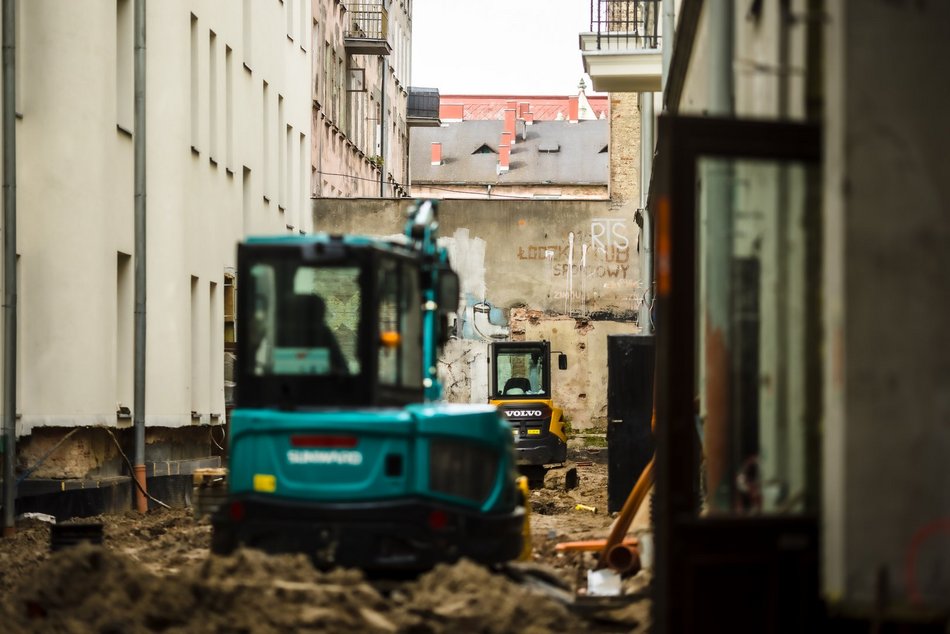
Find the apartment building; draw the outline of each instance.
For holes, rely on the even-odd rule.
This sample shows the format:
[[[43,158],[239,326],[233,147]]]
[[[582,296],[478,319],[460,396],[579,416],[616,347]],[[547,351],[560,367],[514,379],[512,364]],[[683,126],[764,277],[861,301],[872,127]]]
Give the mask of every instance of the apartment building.
[[[225,422],[224,352],[226,339],[233,339],[235,243],[246,234],[308,233],[311,229],[310,194],[311,102],[308,92],[312,53],[310,0],[249,0],[222,2],[179,0],[146,3],[146,238],[147,320],[145,420],[149,474],[157,462],[200,460],[212,454],[211,431]],[[47,457],[20,487],[21,499],[37,480],[90,478],[124,473],[123,465],[103,426],[128,439],[133,404],[134,240],[133,147],[137,133],[133,119],[133,0],[66,2],[31,0],[17,4],[17,146],[18,286],[17,403],[18,469],[35,465],[37,459],[74,427],[85,428]]]
[[[311,88],[313,106],[310,192],[312,197],[400,197],[408,195],[409,89],[411,46],[411,0],[369,0],[361,2],[341,2],[337,0],[312,0],[312,38],[313,60]]]

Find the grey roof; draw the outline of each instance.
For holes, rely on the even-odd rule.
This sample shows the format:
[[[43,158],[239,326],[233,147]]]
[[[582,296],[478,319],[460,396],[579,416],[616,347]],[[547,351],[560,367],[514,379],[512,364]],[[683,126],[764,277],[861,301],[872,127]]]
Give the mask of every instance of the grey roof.
[[[498,153],[472,154],[483,145],[487,145],[497,153],[504,121],[476,120],[459,122],[436,128],[413,128],[411,135],[410,151],[411,179],[412,183],[538,184],[584,184],[607,185],[609,173],[608,153],[601,151],[609,142],[609,120],[590,120],[571,123],[564,121],[544,121],[528,126],[518,122],[518,131],[527,130],[527,139],[519,141],[512,147],[509,172],[500,174],[496,172]],[[431,142],[442,142],[443,165],[431,166]],[[557,151],[538,151],[542,144],[545,149],[557,147]]]

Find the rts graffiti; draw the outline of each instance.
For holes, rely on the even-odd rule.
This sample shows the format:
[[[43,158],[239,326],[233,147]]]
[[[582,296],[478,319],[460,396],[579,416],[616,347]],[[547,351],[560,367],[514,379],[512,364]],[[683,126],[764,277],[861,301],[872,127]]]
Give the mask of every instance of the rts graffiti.
[[[592,218],[588,232],[568,232],[566,244],[551,242],[543,244],[528,244],[517,246],[516,258],[523,261],[545,261],[550,285],[549,298],[564,302],[563,309],[566,313],[585,312],[589,293],[600,293],[609,288],[615,291],[634,290],[637,285],[637,271],[635,260],[631,262],[631,234],[626,218]]]
[[[551,265],[554,276],[569,276],[585,274],[589,277],[627,279],[630,272],[630,239],[627,234],[627,221],[623,219],[607,218],[596,218],[591,221],[589,242],[572,232],[568,233],[568,243],[563,245],[553,244],[529,245],[518,246],[516,255],[519,260],[547,260]],[[579,241],[582,250],[580,263],[576,263],[576,252]],[[588,261],[588,251],[591,258],[600,262]]]

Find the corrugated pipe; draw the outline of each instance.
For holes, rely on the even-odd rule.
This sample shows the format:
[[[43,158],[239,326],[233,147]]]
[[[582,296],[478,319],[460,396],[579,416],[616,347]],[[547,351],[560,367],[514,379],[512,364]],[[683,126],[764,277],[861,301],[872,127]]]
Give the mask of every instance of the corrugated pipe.
[[[4,524],[3,533],[6,538],[15,534],[15,511],[16,489],[14,466],[16,458],[17,316],[16,195],[16,114],[15,63],[16,42],[15,35],[15,0],[2,0],[2,61],[3,107],[2,123],[3,139],[3,257],[4,272],[3,329],[3,369],[4,481],[3,494]]]
[[[146,0],[135,0],[134,11],[134,238],[135,245],[134,262],[134,386],[133,419],[135,443],[133,477],[136,483],[136,506],[138,511],[144,513],[148,507],[145,466],[146,328],[146,131]]]

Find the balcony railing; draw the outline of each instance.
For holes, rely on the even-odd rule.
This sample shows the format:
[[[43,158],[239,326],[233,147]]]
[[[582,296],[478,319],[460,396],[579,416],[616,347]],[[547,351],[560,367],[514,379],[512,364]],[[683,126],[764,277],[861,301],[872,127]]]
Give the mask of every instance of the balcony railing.
[[[353,54],[370,54],[387,55],[392,51],[388,41],[388,13],[383,4],[383,0],[377,0],[373,2],[347,2],[346,25],[344,32],[344,43],[347,50]]]
[[[596,50],[656,49],[660,48],[660,37],[658,31],[658,19],[661,8],[661,0],[591,0],[591,33],[595,35]]]

